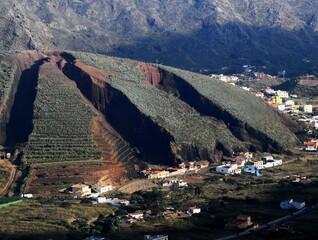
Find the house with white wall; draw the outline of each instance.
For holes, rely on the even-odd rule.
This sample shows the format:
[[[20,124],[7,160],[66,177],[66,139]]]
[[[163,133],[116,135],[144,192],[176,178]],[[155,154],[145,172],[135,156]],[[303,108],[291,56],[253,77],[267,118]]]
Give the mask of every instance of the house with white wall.
[[[112,185],[110,184],[106,185],[97,187],[94,188],[95,191],[101,194],[105,193],[112,190]]]
[[[82,184],[76,184],[72,186],[72,193],[80,197],[86,196],[91,194],[91,189],[88,185]]]
[[[237,164],[224,164],[226,165],[217,166],[216,168],[216,172],[224,174],[239,174],[241,173],[241,169],[240,168],[239,169]]]
[[[190,207],[188,210],[189,213],[193,214],[197,214],[201,212],[201,208],[194,207]]]

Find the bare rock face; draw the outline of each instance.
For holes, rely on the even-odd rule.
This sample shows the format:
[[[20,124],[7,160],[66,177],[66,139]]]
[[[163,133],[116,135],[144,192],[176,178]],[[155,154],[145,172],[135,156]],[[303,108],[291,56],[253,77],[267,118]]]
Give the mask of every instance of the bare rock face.
[[[267,67],[267,71],[275,73],[279,70],[286,69],[290,73],[298,73],[310,70],[318,61],[318,57],[313,53],[317,52],[318,32],[317,16],[318,2],[310,0],[298,1],[283,0],[279,1],[245,0],[230,1],[226,0],[215,1],[203,0],[164,1],[150,0],[113,1],[95,0],[76,1],[48,0],[44,1],[28,0],[22,2],[5,0],[0,3],[1,20],[0,25],[0,32],[2,37],[0,41],[0,48],[13,50],[22,49],[36,49],[53,48],[68,49],[110,54],[197,70],[205,68],[211,71],[217,71],[224,68],[230,71],[241,71],[241,64],[250,64]]]

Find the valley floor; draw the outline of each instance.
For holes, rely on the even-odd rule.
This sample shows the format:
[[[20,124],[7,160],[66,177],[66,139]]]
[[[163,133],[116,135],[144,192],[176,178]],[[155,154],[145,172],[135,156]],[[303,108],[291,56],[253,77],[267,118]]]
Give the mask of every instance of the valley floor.
[[[262,225],[279,218],[291,214],[292,210],[282,210],[278,204],[283,200],[291,198],[300,201],[306,201],[308,205],[317,203],[318,195],[318,175],[317,154],[301,153],[290,156],[281,156],[286,159],[287,163],[272,169],[263,170],[262,175],[258,177],[246,174],[230,176],[224,176],[208,170],[180,177],[190,185],[186,188],[170,187],[164,187],[150,180],[138,180],[131,183],[122,188],[123,192],[115,191],[105,195],[108,197],[118,197],[130,200],[130,205],[123,209],[118,209],[106,204],[96,204],[92,205],[88,199],[83,199],[80,204],[68,199],[48,199],[26,200],[19,204],[0,208],[0,236],[4,239],[27,239],[25,234],[33,233],[30,239],[35,236],[39,239],[81,239],[85,236],[102,234],[108,239],[143,239],[144,234],[168,234],[170,239],[216,239],[238,233],[224,228],[225,224],[242,214],[250,216],[255,224]],[[245,239],[311,239],[318,234],[318,212],[313,213],[286,223],[294,232],[273,232],[248,237]],[[201,209],[201,213],[192,215],[180,214],[181,217],[167,217],[167,209],[173,209],[184,213],[190,206],[195,206]],[[152,214],[139,221],[129,224],[125,217],[128,213],[141,212],[152,209]],[[306,181],[294,182],[285,176],[299,175],[306,178]],[[143,186],[140,190],[135,186]]]

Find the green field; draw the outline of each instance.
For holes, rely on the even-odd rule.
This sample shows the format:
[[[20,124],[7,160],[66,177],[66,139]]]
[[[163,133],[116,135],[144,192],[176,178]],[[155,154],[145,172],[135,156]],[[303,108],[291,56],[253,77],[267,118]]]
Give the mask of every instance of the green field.
[[[115,82],[114,86],[120,90],[129,98],[132,103],[144,113],[164,128],[168,129],[175,137],[176,144],[193,144],[202,147],[216,145],[216,139],[224,145],[228,149],[235,149],[243,146],[232,134],[230,131],[221,125],[207,118],[201,117],[196,111],[180,100],[165,92],[161,91],[156,88],[151,86],[129,85],[122,82]]]
[[[89,159],[99,159],[101,155],[92,139],[92,120],[94,113],[89,106],[84,103],[82,98],[75,90],[56,79],[52,78],[40,78],[38,82],[38,90],[34,106],[34,117],[33,122],[34,128],[28,142],[27,147],[24,152],[25,163],[53,162]]]
[[[69,204],[65,203],[43,202],[35,200],[24,200],[23,202],[16,205],[0,208],[0,213],[1,217],[0,222],[0,239],[10,239],[17,235],[21,239],[66,239],[69,233],[73,238],[71,239],[78,239],[85,234],[89,233],[90,229],[88,222],[96,218],[100,215],[106,216],[113,212],[116,209],[107,204],[91,205]]]
[[[12,83],[14,79],[15,69],[16,71],[16,66],[4,60],[7,55],[6,54],[2,55],[0,53],[0,107],[6,95],[7,94],[8,94],[11,88]]]
[[[115,77],[111,77],[111,85],[125,94],[132,103],[144,114],[148,116],[155,122],[163,128],[171,132],[174,137],[177,144],[192,145],[202,147],[210,147],[220,143],[230,152],[234,149],[242,148],[243,144],[233,136],[231,132],[224,126],[211,119],[203,117],[188,105],[172,95],[158,89],[152,86],[148,86],[137,84],[146,79],[131,61],[124,59],[112,59],[98,55],[82,53],[71,53],[86,64],[108,71],[115,71],[119,74]],[[117,68],[113,67],[117,64]]]
[[[298,143],[298,139],[296,137],[281,121],[278,115],[273,111],[269,107],[264,101],[256,97],[252,94],[240,88],[212,79],[207,76],[186,71],[170,67],[160,66],[162,68],[175,74],[183,79],[198,91],[202,96],[211,101],[225,111],[231,114],[235,118],[250,126],[257,131],[264,133],[267,137],[275,142],[279,143],[282,147],[287,148]]]

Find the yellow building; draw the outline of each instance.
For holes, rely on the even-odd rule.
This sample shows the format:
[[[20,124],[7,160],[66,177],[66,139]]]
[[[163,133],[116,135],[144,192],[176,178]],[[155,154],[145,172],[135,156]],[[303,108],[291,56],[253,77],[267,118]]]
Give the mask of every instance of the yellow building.
[[[282,98],[279,96],[274,96],[272,99],[274,104],[276,104],[281,105],[283,102]]]

